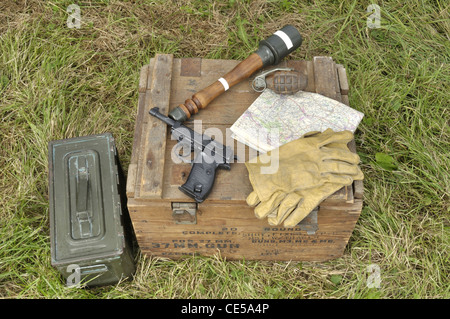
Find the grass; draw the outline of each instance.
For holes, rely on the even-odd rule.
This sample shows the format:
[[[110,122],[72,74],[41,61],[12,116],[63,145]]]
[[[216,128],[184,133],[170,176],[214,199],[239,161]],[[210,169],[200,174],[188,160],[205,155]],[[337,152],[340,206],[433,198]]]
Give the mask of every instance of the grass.
[[[219,2],[189,1],[80,1],[82,25],[80,29],[67,29],[67,7],[72,1],[4,1],[0,5],[0,254],[0,297],[7,298],[400,298],[449,298],[449,223],[450,147],[449,112],[450,54],[449,35],[450,27],[449,6],[443,1],[379,2],[381,10],[381,28],[369,30],[366,25],[368,1],[312,2],[228,0]],[[123,167],[127,169],[131,152],[138,93],[137,88],[140,68],[157,53],[172,53],[176,57],[243,59],[256,48],[259,41],[288,22],[297,26],[305,39],[302,47],[290,56],[294,59],[309,59],[317,55],[330,55],[337,63],[345,64],[349,77],[351,106],[366,114],[355,136],[365,176],[364,208],[343,257],[324,263],[300,262],[227,261],[219,257],[191,257],[177,261],[138,256],[138,271],[133,281],[122,282],[115,286],[90,289],[67,288],[50,262],[48,194],[47,144],[49,140],[109,132],[114,135]],[[369,273],[366,268],[373,263],[380,267],[381,288],[368,288]]]

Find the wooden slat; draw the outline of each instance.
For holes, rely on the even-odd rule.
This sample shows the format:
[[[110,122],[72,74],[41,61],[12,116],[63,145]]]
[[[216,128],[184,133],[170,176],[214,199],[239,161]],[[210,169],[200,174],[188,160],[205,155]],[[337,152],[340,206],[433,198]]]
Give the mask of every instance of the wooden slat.
[[[145,92],[147,87],[147,81],[149,65],[146,65],[141,68],[139,82],[139,92]]]
[[[142,143],[144,152],[141,156],[139,163],[142,169],[142,173],[140,177],[139,198],[162,198],[163,177],[165,158],[165,142],[168,129],[166,124],[159,120],[147,114],[144,129],[143,139]],[[147,111],[154,107],[159,107],[160,113],[166,115],[169,113],[169,105],[171,86],[173,55],[160,54],[155,56],[153,69],[149,71],[149,76],[147,92],[148,102],[145,107]]]
[[[310,92],[315,92],[315,82],[314,69],[314,65],[312,61],[307,61],[307,65],[308,83],[307,88],[306,90]]]
[[[321,94],[330,98],[335,99],[336,97],[336,72],[334,72],[334,63],[331,57],[319,56],[313,58],[314,69],[315,81],[315,92]]]
[[[341,64],[336,64],[337,69],[338,73],[339,82],[340,86],[340,91],[342,95],[348,95],[349,90],[349,86],[347,76],[346,71],[343,65]]]
[[[350,106],[348,97],[349,87],[346,71],[343,65],[339,64],[336,64],[337,72],[339,80],[339,87],[340,87],[342,103],[347,104],[345,105]],[[363,181],[354,181],[353,188],[354,198],[363,199],[364,187]],[[350,150],[356,153],[356,145],[354,139],[349,145]]]
[[[142,133],[142,122],[138,119],[142,118],[143,106],[145,102],[145,93],[139,93],[138,111],[136,119],[134,136],[132,153],[130,159],[130,163],[128,168],[127,177],[126,191],[127,197],[135,197],[136,181],[138,170],[138,164],[140,145]]]
[[[141,97],[143,99],[143,103],[140,99],[138,114],[137,113],[135,135],[139,136],[138,140],[135,140],[132,147],[136,149],[132,152],[136,154],[134,155],[132,160],[136,162],[130,162],[130,166],[136,163],[136,168],[131,167],[131,171],[136,170],[136,176],[134,182],[134,192],[131,188],[133,187],[127,185],[128,191],[133,194],[133,196],[138,198],[140,196],[141,184],[141,179],[143,170],[143,166],[140,164],[144,156],[145,146],[145,142],[143,137],[146,136],[147,123],[148,119],[148,106],[150,102],[151,97],[151,93],[149,89],[151,85],[153,79],[151,74],[153,71],[155,63],[155,58],[151,58],[149,63],[146,74],[141,74],[141,79],[145,79],[147,80],[142,80],[141,84],[145,83],[145,88],[144,92]],[[130,184],[132,181],[130,179]]]
[[[139,92],[137,112],[134,131],[132,151],[130,159],[130,163],[128,168],[127,177],[126,191],[127,197],[135,197],[136,180],[138,168],[139,152],[141,146],[142,128],[142,120],[144,116],[145,110],[145,103],[147,83],[147,78],[150,65],[146,65],[141,68],[140,74],[139,85]]]
[[[218,204],[219,203],[200,204],[197,213],[197,224],[189,225],[183,225],[175,224],[170,206],[166,204],[159,204],[142,206],[136,206],[130,211],[141,250],[145,254],[176,259],[189,254],[199,253],[203,255],[212,255],[218,253],[227,259],[270,260],[305,260],[326,261],[341,256],[357,220],[359,216],[348,212],[360,210],[361,202],[338,208],[329,205],[321,209],[318,214],[319,229],[313,234],[309,234],[300,226],[292,228],[287,228],[268,225],[265,220],[256,219],[251,208],[240,205]]]
[[[334,75],[335,81],[335,100],[342,102],[341,94],[341,90],[340,87],[338,71],[337,66],[334,62],[333,65],[333,72],[335,76]]]
[[[200,58],[186,58],[181,60],[180,75],[180,76],[199,77],[201,76],[201,67],[202,59]]]

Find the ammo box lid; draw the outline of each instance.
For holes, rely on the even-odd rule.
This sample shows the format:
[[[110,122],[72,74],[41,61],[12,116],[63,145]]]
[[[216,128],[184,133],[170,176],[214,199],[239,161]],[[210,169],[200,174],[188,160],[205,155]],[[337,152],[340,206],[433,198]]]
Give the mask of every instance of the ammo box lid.
[[[52,263],[55,266],[72,262],[114,256],[121,254],[125,246],[124,235],[121,218],[122,212],[118,183],[118,166],[116,149],[113,137],[110,133],[53,141],[49,142],[49,184],[51,249]]]

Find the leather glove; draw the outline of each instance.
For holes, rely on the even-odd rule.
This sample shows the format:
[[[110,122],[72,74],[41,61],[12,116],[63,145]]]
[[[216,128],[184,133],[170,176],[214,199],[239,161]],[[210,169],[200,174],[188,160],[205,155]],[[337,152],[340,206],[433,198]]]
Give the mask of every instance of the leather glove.
[[[352,132],[340,132],[336,133],[329,129],[322,133],[312,132],[307,134],[304,139],[309,139],[313,137],[319,137],[314,140],[307,141],[308,146],[314,145],[314,143],[321,144],[322,160],[328,162],[321,166],[329,169],[324,173],[314,175],[314,170],[317,170],[317,163],[307,161],[299,163],[302,159],[307,158],[310,160],[316,155],[310,153],[306,154],[302,154],[303,149],[293,148],[294,143],[285,144],[279,149],[285,159],[286,153],[291,154],[299,153],[300,157],[294,156],[283,161],[280,159],[278,175],[274,177],[261,174],[258,175],[259,171],[255,171],[254,183],[252,183],[254,190],[247,198],[247,204],[251,206],[259,205],[255,209],[255,215],[259,218],[277,214],[276,210],[283,199],[290,191],[321,185],[330,181],[343,186],[351,184],[354,179],[362,178],[362,173],[357,164],[359,161],[359,157],[348,149],[347,144],[353,137]],[[267,187],[264,185],[259,189],[257,188],[267,176],[269,183],[275,181]],[[302,172],[297,171],[302,167],[307,170]],[[292,170],[295,178],[288,175]],[[353,164],[341,161],[346,159]],[[274,185],[281,185],[281,187],[274,187]],[[303,177],[300,181],[295,179]],[[297,140],[296,143],[304,142]],[[343,160],[332,160],[338,158]],[[266,197],[260,197],[260,194]],[[247,167],[251,167],[250,163]]]
[[[300,222],[316,207],[324,200],[331,195],[343,187],[341,184],[326,183],[325,184],[315,188],[293,192],[287,195],[280,204],[275,217],[269,217],[267,222],[271,225],[280,225],[282,222],[284,227],[295,227]]]
[[[353,134],[349,131],[335,132],[329,128],[326,131],[302,138],[293,141],[283,145],[276,150],[261,155],[253,162],[245,162],[249,175],[250,181],[257,196],[262,201],[267,201],[275,192],[280,191],[287,193],[293,190],[298,190],[317,186],[326,182],[337,183],[341,183],[346,180],[348,175],[355,175],[359,173],[357,165],[359,162],[359,157],[357,154],[350,152],[346,146],[353,138]],[[278,170],[272,174],[263,174],[263,170],[271,160],[275,160],[278,154]]]
[[[269,200],[264,202],[260,202],[256,192],[252,192],[247,199],[248,203],[253,206],[258,205],[255,209],[255,215],[260,216],[267,216],[269,225],[278,225],[284,222],[284,227],[294,227],[302,220],[316,207],[325,199],[343,187],[350,185],[355,180],[363,180],[364,176],[359,167],[357,175],[347,176],[347,181],[343,175],[342,183],[325,183],[317,187],[294,191],[290,193],[286,193],[279,191],[273,194]],[[347,145],[339,144],[334,144],[333,147],[349,150]]]
[[[289,193],[284,196],[276,210],[272,210],[272,214],[268,216],[268,223],[271,225],[279,225],[284,222],[284,227],[294,227],[300,222],[316,207],[324,200],[339,190],[344,186],[347,186],[351,184],[346,185],[331,183],[326,183],[314,188],[306,189]],[[361,175],[355,176],[354,180],[363,180],[363,175],[361,171]]]
[[[286,196],[295,192],[295,190],[291,192],[277,191],[272,194],[267,201],[261,201],[256,192],[254,191],[249,194],[246,200],[247,204],[252,207],[255,207],[254,212],[256,217],[260,219],[267,217],[274,217],[279,214],[278,210],[281,203],[285,200]],[[354,180],[363,180],[363,175],[362,171],[358,168],[358,173],[352,176],[341,176],[339,181],[335,178],[335,183],[327,183],[330,184],[337,185],[339,186],[336,191],[345,186],[351,185]],[[314,190],[319,189],[323,184],[318,185],[320,186],[305,189],[303,193],[307,193],[309,191],[313,192]],[[284,206],[285,206],[293,199],[285,201]]]
[[[260,219],[267,217],[270,225],[278,225],[284,221],[289,214],[295,209],[295,214],[297,215],[298,221],[294,226],[310,213],[322,201],[343,187],[351,185],[354,180],[363,180],[364,176],[361,170],[359,168],[359,173],[353,176],[342,177],[342,183],[325,183],[316,187],[286,193],[282,191],[277,191],[266,201],[260,201],[255,191],[253,192],[247,197],[247,204],[252,207],[256,206],[254,212],[256,217]],[[284,227],[290,227],[286,223]],[[295,221],[294,216],[291,220]],[[315,206],[310,206],[315,204]]]

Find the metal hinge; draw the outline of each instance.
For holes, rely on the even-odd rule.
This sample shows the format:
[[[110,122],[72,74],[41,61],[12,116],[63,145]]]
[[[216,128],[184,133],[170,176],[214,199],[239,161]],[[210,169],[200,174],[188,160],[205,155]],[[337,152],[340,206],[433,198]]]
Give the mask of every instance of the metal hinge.
[[[318,213],[319,207],[316,207],[296,226],[300,228],[300,229],[306,231],[308,235],[314,235],[318,229]]]
[[[196,224],[197,222],[197,203],[187,202],[183,203],[179,202],[176,202],[172,203],[172,216],[176,224]]]

